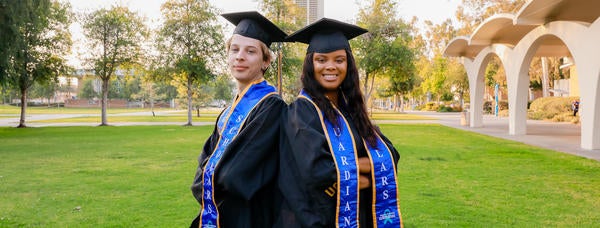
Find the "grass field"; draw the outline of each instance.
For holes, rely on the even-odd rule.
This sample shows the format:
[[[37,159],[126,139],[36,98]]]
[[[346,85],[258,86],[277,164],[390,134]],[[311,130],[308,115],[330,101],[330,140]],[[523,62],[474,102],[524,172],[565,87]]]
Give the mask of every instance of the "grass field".
[[[27,110],[26,125],[29,123],[96,123],[100,124],[100,108],[63,108],[29,107]],[[155,109],[156,116],[150,116],[150,109],[132,108],[109,108],[107,111],[108,115],[107,119],[109,124],[113,123],[134,122],[152,122],[156,123],[161,122],[180,122],[183,124],[187,122],[187,110],[161,109]],[[411,114],[388,112],[381,111],[372,113],[371,118],[376,121],[381,120],[432,120],[432,118]],[[192,122],[207,122],[214,123],[221,109],[212,108],[210,109],[201,109],[199,118],[194,110],[192,120]],[[0,119],[5,118],[14,118],[13,125],[18,125],[18,120],[21,108],[7,105],[0,105]],[[81,116],[65,118],[63,117],[50,117],[46,116],[44,120],[31,120],[30,116],[38,114],[76,114]]]
[[[210,133],[212,126],[192,127],[170,126],[130,126],[126,127],[53,127],[20,129],[0,127],[0,227],[186,227],[197,212],[198,207],[189,190],[197,164],[196,159],[204,141]],[[401,154],[399,174],[402,213],[405,227],[597,227],[600,221],[600,162],[437,125],[423,124],[381,125],[383,131],[393,142]]]
[[[153,116],[145,115],[143,116],[110,116],[108,119],[109,123],[124,122],[180,122],[183,124],[187,122],[187,115],[163,115]],[[31,123],[76,123],[74,122],[88,123],[95,122],[100,123],[100,116],[95,116],[93,117],[80,117],[70,118],[52,119],[46,120],[28,121]],[[218,114],[202,114],[199,118],[195,114],[191,117],[193,122],[208,122],[215,123]]]
[[[101,114],[101,108],[66,108],[48,107],[38,106],[36,107],[27,107],[26,114],[92,114]],[[108,108],[107,111],[108,114],[132,113],[135,112],[150,112],[150,108]],[[13,114],[18,115],[21,111],[20,107],[13,106],[7,105],[0,105],[0,114]],[[174,109],[166,108],[155,108],[154,112],[169,111],[173,113],[186,114],[188,110],[178,110],[174,113]],[[210,114],[218,114],[219,110],[212,108],[210,109],[205,109],[201,110],[201,113]]]

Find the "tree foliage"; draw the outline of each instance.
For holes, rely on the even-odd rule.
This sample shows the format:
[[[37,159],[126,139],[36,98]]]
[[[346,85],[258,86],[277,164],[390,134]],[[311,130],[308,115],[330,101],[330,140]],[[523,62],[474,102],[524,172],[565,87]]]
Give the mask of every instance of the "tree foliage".
[[[507,13],[511,13],[515,14],[526,2],[526,0],[462,0],[462,4],[459,5],[455,15],[458,21],[460,29],[457,31],[460,36],[468,36],[486,19],[496,14]]]
[[[20,92],[21,100],[21,115],[18,127],[25,127],[25,116],[28,90],[37,82],[43,84],[55,79],[61,74],[67,73],[69,69],[66,65],[65,56],[70,51],[71,41],[68,29],[71,17],[69,5],[57,1],[43,0],[26,0],[18,1],[0,0],[0,83],[9,85]]]
[[[281,80],[280,91],[284,99],[290,101],[296,97],[300,89],[299,82],[299,72],[302,72],[302,66],[305,55],[306,45],[298,43],[274,43],[271,47],[277,55],[281,54],[281,73],[280,71]],[[261,9],[265,12],[265,16],[275,23],[280,29],[289,34],[299,29],[306,24],[306,10],[299,6],[292,0],[263,0],[259,2]],[[271,70],[267,71],[265,75],[266,80],[279,85],[277,59],[270,65]]]
[[[388,91],[395,95],[407,93],[411,89],[414,84],[415,71],[414,64],[414,53],[410,46],[412,40],[411,27],[396,16],[396,2],[388,0],[374,0],[359,10],[358,25],[369,30],[369,33],[356,39],[355,52],[360,68],[364,71],[363,84],[366,99],[368,100],[371,94],[375,77],[381,76],[389,79]]]
[[[109,9],[100,9],[89,14],[84,19],[84,33],[89,41],[88,45],[91,49],[89,62],[97,75],[102,80],[102,112],[101,117],[102,121],[101,126],[107,125],[107,116],[106,111],[108,104],[110,82],[115,73],[121,66],[125,64],[139,61],[142,52],[141,48],[141,44],[147,36],[148,32],[141,17],[135,13],[131,12],[127,7],[114,6]]]
[[[216,74],[214,69],[222,65],[222,59],[224,59],[224,44],[221,26],[217,22],[218,11],[206,0],[169,0],[162,5],[161,11],[165,19],[158,33],[157,43],[160,54],[159,62],[158,66],[164,66],[156,69],[164,80],[168,81],[173,80],[185,86],[186,92],[188,111],[188,121],[186,125],[192,125],[192,111],[193,105],[194,85],[201,85],[214,78]]]
[[[85,99],[92,99],[98,97],[98,93],[94,90],[93,80],[91,79],[87,79],[83,81],[83,85],[81,90],[78,94],[79,97]]]

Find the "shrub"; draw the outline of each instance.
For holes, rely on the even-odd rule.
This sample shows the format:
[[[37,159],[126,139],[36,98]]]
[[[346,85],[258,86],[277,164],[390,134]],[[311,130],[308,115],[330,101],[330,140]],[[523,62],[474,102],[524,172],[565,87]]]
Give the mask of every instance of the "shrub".
[[[495,102],[493,101],[485,101],[483,107],[483,109],[484,113],[489,114],[494,114],[494,108]],[[502,100],[501,100],[497,103],[499,103],[499,114],[502,113],[502,110],[508,110],[508,101]]]
[[[571,106],[572,102],[579,99],[579,97],[546,97],[537,99],[531,102],[530,108],[528,112],[528,119],[545,120],[550,120],[558,122],[573,122],[573,118],[578,118],[572,116],[572,111]]]
[[[438,110],[439,106],[436,102],[430,102],[426,103],[424,108],[423,109],[423,110],[430,111],[434,111]]]
[[[440,112],[452,112],[453,110],[453,108],[449,106],[442,105],[440,106],[439,107],[437,111]]]

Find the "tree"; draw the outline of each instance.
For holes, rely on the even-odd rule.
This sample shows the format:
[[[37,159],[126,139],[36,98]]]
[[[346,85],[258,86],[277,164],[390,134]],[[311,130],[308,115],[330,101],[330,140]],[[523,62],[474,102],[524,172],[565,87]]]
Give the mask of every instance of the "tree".
[[[408,49],[406,45],[398,44],[394,44],[395,47],[390,50],[391,51],[401,52],[399,53],[395,53],[395,56],[406,56],[403,58],[399,58],[395,59],[392,63],[395,67],[392,68],[390,77],[389,78],[390,84],[387,89],[400,99],[400,104],[395,106],[395,108],[400,107],[400,110],[396,110],[396,111],[404,112],[404,96],[409,93],[414,88],[416,80],[416,71],[414,63],[414,56],[412,50]]]
[[[203,84],[215,77],[215,74],[212,69],[223,65],[221,61],[224,59],[224,45],[221,26],[217,25],[217,9],[210,5],[209,0],[169,0],[161,6],[161,11],[165,19],[158,33],[158,47],[161,57],[157,58],[163,62],[155,65],[162,66],[163,69],[158,69],[166,81],[174,80],[186,86],[186,92],[188,113],[187,126],[192,126],[193,93],[195,84]]]
[[[462,108],[464,108],[464,103],[465,97],[468,97],[469,91],[468,77],[465,68],[460,64],[456,58],[448,59],[448,71],[446,80],[447,86],[451,91],[458,96],[459,101]]]
[[[79,91],[78,97],[85,99],[92,99],[97,97],[98,95],[98,93],[94,90],[93,81],[94,80],[88,79],[87,79],[83,81],[83,85],[81,91],[80,93]]]
[[[232,100],[233,98],[233,92],[234,84],[231,80],[230,81],[228,76],[224,75],[219,75],[216,80],[212,83],[214,88],[214,99],[217,100],[228,102]]]
[[[115,6],[109,9],[102,9],[92,12],[84,18],[84,34],[88,37],[91,56],[89,63],[93,66],[95,73],[102,81],[102,107],[101,122],[100,126],[108,125],[107,120],[107,112],[109,88],[110,82],[116,70],[124,64],[130,63],[138,61],[141,55],[141,47],[140,43],[144,41],[148,33],[146,27],[142,22],[142,18],[125,7]]]
[[[399,85],[413,81],[414,73],[414,55],[409,45],[412,39],[409,26],[396,16],[396,3],[389,0],[373,0],[370,4],[359,10],[359,18],[357,24],[369,30],[369,33],[358,38],[354,50],[356,56],[360,66],[365,72],[363,85],[366,100],[369,100],[372,91],[374,86],[375,77],[382,76],[390,79],[390,82],[398,83],[387,88],[395,94],[405,93],[404,87]]]
[[[56,79],[58,75],[68,73],[64,57],[70,49],[71,41],[68,29],[70,22],[70,5],[48,0],[28,0],[16,1],[0,0],[0,34],[0,73],[0,83],[7,84],[19,91],[21,98],[21,114],[18,127],[26,127],[25,122],[27,103],[27,95],[29,90],[34,83],[44,83]]]
[[[526,0],[462,0],[462,4],[460,4],[456,12],[456,18],[458,21],[460,29],[458,31],[458,35],[469,36],[475,29],[478,26],[486,19],[496,14],[505,13],[516,13],[526,2]]]
[[[155,116],[154,108],[154,104],[156,100],[164,99],[164,95],[161,95],[157,94],[157,85],[149,80],[143,80],[140,86],[140,90],[136,93],[132,94],[132,99],[139,100],[143,102],[143,103],[147,102],[150,104],[150,108],[153,116]]]
[[[50,80],[46,82],[35,82],[33,86],[31,87],[30,91],[31,97],[38,98],[45,98],[47,101],[47,107],[51,106],[50,102],[51,100],[55,95],[58,90],[59,85],[57,81],[53,80]]]
[[[294,100],[300,90],[299,81],[299,74],[302,70],[302,66],[306,48],[305,44],[295,43],[275,43],[271,45],[275,50],[277,56],[282,58],[277,58],[273,61],[271,66],[272,70],[267,71],[265,75],[266,80],[276,83],[280,89],[280,93],[284,99],[288,101]],[[270,19],[281,29],[288,34],[292,32],[296,31],[306,24],[306,10],[299,6],[292,0],[263,0],[259,2],[261,10],[265,11],[265,16]],[[280,78],[277,78],[278,70],[277,61],[281,61]]]

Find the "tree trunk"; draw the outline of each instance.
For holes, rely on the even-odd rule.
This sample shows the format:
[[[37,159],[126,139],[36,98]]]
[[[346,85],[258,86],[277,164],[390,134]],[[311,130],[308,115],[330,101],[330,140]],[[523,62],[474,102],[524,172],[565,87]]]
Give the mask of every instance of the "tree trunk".
[[[107,114],[108,98],[109,84],[109,80],[107,79],[102,79],[102,92],[101,111],[101,122],[100,126],[108,126],[107,119]]]
[[[17,127],[18,128],[24,128],[26,127],[25,122],[26,115],[27,101],[27,88],[22,88],[21,91],[21,112],[19,124]]]
[[[188,110],[187,109],[188,122],[183,126],[192,126],[192,77],[190,76],[188,76],[187,81],[187,96]]]
[[[542,71],[542,93],[543,93],[542,97],[548,97],[549,95],[549,84],[548,69],[548,65],[547,58],[545,57],[541,57]]]
[[[365,93],[365,97],[366,95],[367,90],[368,92],[368,84],[369,76],[369,72],[366,72],[365,75],[365,80],[363,84],[363,90]]]
[[[150,101],[150,107],[153,117],[155,117],[154,106],[154,100],[151,96]]]
[[[464,104],[465,103],[464,100],[464,92],[460,92],[459,95],[459,99],[461,110],[462,112],[465,109]]]
[[[371,94],[373,90],[374,80],[375,76],[373,76],[372,78],[371,76],[371,81],[369,86],[368,84],[368,88],[369,89],[365,90],[365,104],[367,104],[367,102],[370,98]]]
[[[404,111],[404,103],[403,94],[401,94],[399,95],[400,103],[400,112],[403,113]]]

